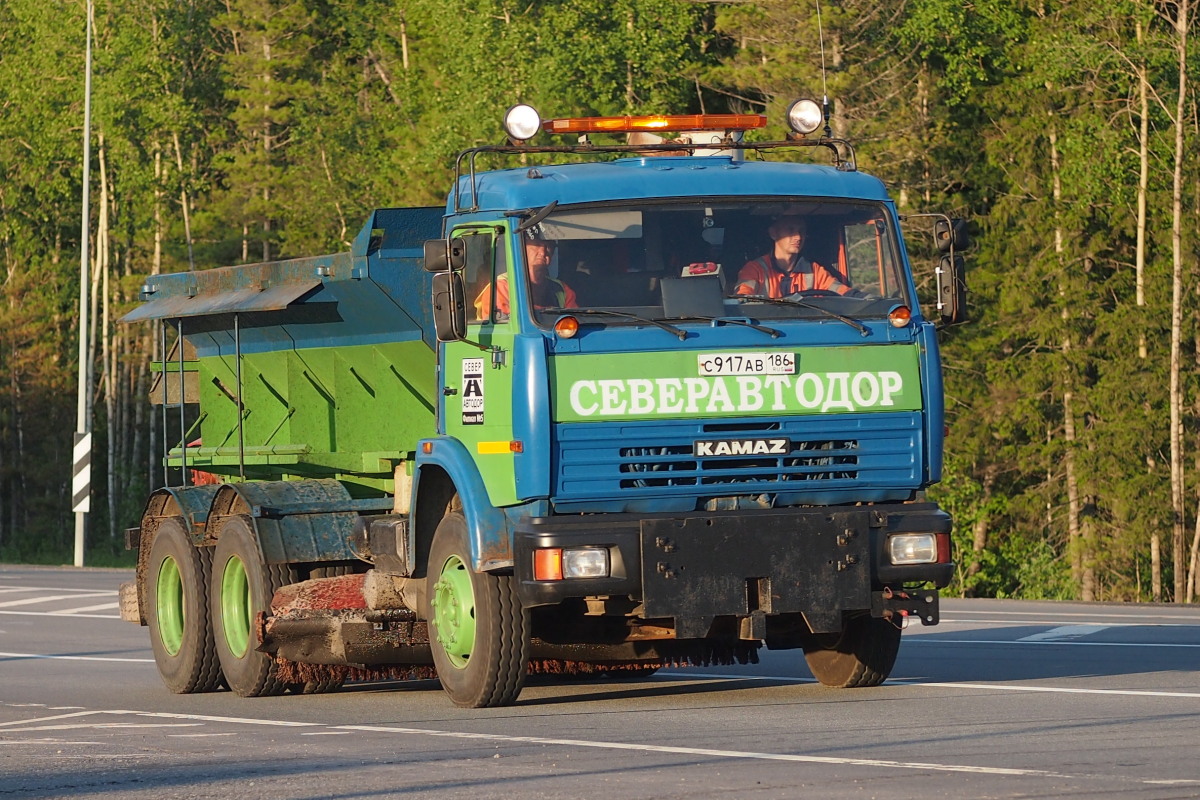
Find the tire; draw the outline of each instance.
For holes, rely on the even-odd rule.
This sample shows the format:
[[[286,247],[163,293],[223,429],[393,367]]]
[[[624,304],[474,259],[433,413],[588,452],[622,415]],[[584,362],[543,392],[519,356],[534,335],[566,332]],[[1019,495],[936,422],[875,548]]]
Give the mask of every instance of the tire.
[[[863,615],[844,619],[842,633],[813,635],[804,648],[806,661],[815,678],[825,686],[839,688],[876,687],[887,679],[894,665],[900,645],[901,630],[888,620]]]
[[[272,597],[278,588],[290,582],[290,574],[287,565],[264,565],[249,518],[239,516],[229,518],[222,524],[214,555],[210,586],[211,610],[216,648],[228,688],[243,698],[282,694],[289,686],[275,676],[273,656],[256,650],[255,619],[260,612],[269,613]]]
[[[146,592],[148,625],[154,657],[161,679],[174,694],[212,692],[220,686],[222,676],[210,620],[207,592],[212,558],[212,548],[198,548],[191,545],[183,519],[169,518],[161,523],[152,543],[148,564]]]
[[[520,693],[526,676],[530,645],[528,612],[522,608],[516,593],[513,577],[474,572],[471,567],[465,520],[460,512],[452,511],[446,514],[436,530],[430,553],[427,583],[429,635],[435,668],[443,688],[455,705],[469,709],[511,705]]]

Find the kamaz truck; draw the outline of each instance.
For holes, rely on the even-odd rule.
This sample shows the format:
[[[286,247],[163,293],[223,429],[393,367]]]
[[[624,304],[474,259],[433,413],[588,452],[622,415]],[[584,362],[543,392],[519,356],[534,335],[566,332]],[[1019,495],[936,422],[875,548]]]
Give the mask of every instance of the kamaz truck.
[[[749,114],[543,119],[529,106],[514,106],[505,119],[506,142],[462,151],[444,208],[380,208],[369,218],[347,253],[149,277],[128,321],[158,321],[153,399],[165,430],[162,480],[127,543],[138,550],[136,581],[122,587],[122,615],[148,627],[159,674],[172,692],[228,689],[244,696],[326,691],[359,679],[437,679],[455,705],[483,708],[514,703],[531,672],[642,677],[662,667],[753,662],[761,648],[800,650],[819,682],[836,687],[873,686],[889,677],[906,624],[938,622],[938,590],[951,580],[950,518],[923,494],[941,475],[944,420],[937,328],[964,318],[961,221],[928,214],[936,244],[922,308],[895,206],[879,180],[857,170],[852,145],[817,133],[822,108],[803,100],[789,108],[790,133],[780,141],[751,141],[767,119]],[[784,219],[795,243],[783,257],[775,248]]]

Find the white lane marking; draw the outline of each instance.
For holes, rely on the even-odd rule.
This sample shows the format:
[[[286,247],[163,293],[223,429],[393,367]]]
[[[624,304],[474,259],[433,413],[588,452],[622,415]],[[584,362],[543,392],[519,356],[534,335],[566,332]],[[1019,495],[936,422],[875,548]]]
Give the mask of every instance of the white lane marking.
[[[23,739],[11,741],[0,739],[0,745],[97,745],[103,743],[96,741],[63,741],[60,739],[48,739]]]
[[[937,638],[929,634],[905,638],[904,643],[932,645],[939,644],[961,644],[1018,645],[1038,645],[1084,647],[1128,647],[1145,649],[1156,648],[1200,648],[1200,643],[1147,643],[1125,642],[1094,642],[1063,640],[1033,640],[1029,639],[1005,640],[967,639],[962,640]]]
[[[54,615],[73,615],[85,612],[112,609],[116,609],[120,606],[118,602],[112,602],[101,604],[69,609],[56,610],[48,613]]]
[[[1144,781],[1145,783],[1159,785],[1200,785],[1200,780],[1194,779],[1152,779]]]
[[[65,592],[88,593],[94,593],[101,590],[95,589],[74,589],[60,586],[56,587],[33,586],[0,585],[0,592],[36,591],[51,592]]]
[[[0,652],[0,658],[32,659],[39,660],[59,660],[113,662],[134,663],[154,663],[154,659],[83,656],[52,655],[4,652]]]
[[[101,592],[96,592],[43,596],[0,602],[0,608],[9,608],[17,606],[22,606],[67,599],[75,600],[83,598],[94,597],[101,597],[110,598],[114,595],[112,591],[105,591]]]
[[[1028,642],[1077,639],[1078,638],[1100,632],[1107,629],[1108,625],[1069,625],[1067,626],[1060,626],[1044,631],[1019,638],[1017,641]]]
[[[149,728],[190,727],[197,727],[202,724],[198,722],[186,723],[83,723],[73,724],[39,725],[24,727],[13,727],[5,729],[4,734],[37,731],[50,731],[112,729],[118,728],[123,729],[131,728],[142,729]]]
[[[4,610],[0,610],[0,615],[40,616],[49,617],[61,617],[65,615],[60,613],[50,612],[20,611]],[[80,613],[69,615],[74,618],[84,618],[121,620],[119,615],[86,614]]]
[[[706,756],[720,758],[761,760],[945,772],[1070,779],[1086,778],[1111,779],[1105,776],[1075,776],[1043,770],[881,760],[695,748],[586,740],[513,736],[509,735],[365,725],[343,725],[312,733],[336,733],[357,731],[377,733],[391,733],[489,741],[659,753]],[[4,733],[14,730],[12,726],[92,715],[125,715],[139,717],[182,719],[284,727],[323,727],[318,723],[125,710],[97,710],[24,721],[0,722],[0,726],[8,727]],[[1154,780],[1118,777],[1117,779],[1146,784],[1200,784],[1194,780]],[[943,686],[955,688],[974,686],[969,684],[915,683],[911,685]],[[787,682],[807,682],[802,679],[754,676],[761,680],[777,680]],[[987,685],[977,685],[983,689],[1006,688]],[[101,744],[92,742],[69,742],[73,744]],[[1167,694],[1135,692],[1131,694]],[[1105,690],[1086,690],[1106,693]]]
[[[958,615],[1010,616],[1016,613],[1034,616],[1061,618],[1073,618],[1084,617],[1093,619],[1110,617],[1124,619],[1132,618],[1137,620],[1150,619],[1166,619],[1189,620],[1194,624],[1200,624],[1200,615],[1195,613],[1189,614],[1172,614],[1157,612],[1152,612],[1142,609],[1135,609],[1125,612],[1106,614],[1098,611],[1078,612],[1061,612],[1025,609],[1018,612],[1007,610],[956,609],[949,612],[944,612],[942,618],[944,622],[947,616],[952,618]]]
[[[1181,698],[1200,698],[1200,692],[1179,692],[1140,690],[1098,689],[1020,685],[1006,685],[942,682],[932,682],[895,680],[888,683],[912,686],[926,686],[944,688],[965,688],[1022,692],[1119,696]]]
[[[1060,620],[1007,618],[1003,619],[948,619],[944,616],[939,618],[939,625],[965,625],[1007,627],[1019,625],[1053,625]],[[1200,620],[1195,620],[1191,622],[1131,622],[1105,621],[1103,626],[1116,628],[1127,627],[1134,627],[1157,628],[1200,627]]]
[[[339,730],[402,734],[515,743],[578,747],[737,759],[747,759],[902,769],[1017,776],[1070,777],[1041,770],[883,760],[713,749],[632,743],[538,737],[365,725],[335,726]]]
[[[220,722],[288,727],[318,727],[320,723],[314,723],[205,715],[162,712],[149,712],[129,710],[87,710],[79,712],[32,719],[0,722],[0,727],[8,728],[15,726],[56,721],[56,720],[77,718],[94,715],[128,715],[142,717],[191,720],[203,722]]]
[[[931,687],[956,689],[965,688],[995,691],[1005,691],[1123,696],[1167,697],[1172,698],[1200,698],[1200,692],[1180,692],[1141,690],[1095,689],[1043,686],[938,682],[898,679],[893,678],[884,683],[883,687],[896,686]],[[816,679],[786,676],[746,675],[715,673],[684,673],[672,671],[659,671],[655,677],[747,681],[760,681],[790,684],[816,684]]]

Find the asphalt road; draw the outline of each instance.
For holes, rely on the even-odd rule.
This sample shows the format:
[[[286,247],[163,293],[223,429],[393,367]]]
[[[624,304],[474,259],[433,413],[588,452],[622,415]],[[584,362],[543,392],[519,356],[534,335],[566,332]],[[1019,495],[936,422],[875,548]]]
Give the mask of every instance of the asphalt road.
[[[918,798],[1200,798],[1200,607],[946,600],[940,627],[908,629],[892,679],[876,689],[838,691],[815,685],[798,652],[764,652],[759,665],[663,671],[645,680],[532,681],[512,708],[469,711],[453,707],[434,682],[354,684],[328,695],[243,699],[227,693],[172,696],[159,682],[145,630],[118,619],[115,587],[131,575],[124,571],[0,567],[0,800],[11,798],[556,798]]]

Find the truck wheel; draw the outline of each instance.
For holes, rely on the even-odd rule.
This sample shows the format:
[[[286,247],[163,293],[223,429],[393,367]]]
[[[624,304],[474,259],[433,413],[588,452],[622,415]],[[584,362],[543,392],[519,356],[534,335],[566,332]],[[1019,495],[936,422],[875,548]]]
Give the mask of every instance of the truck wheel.
[[[209,617],[207,593],[212,557],[212,548],[195,548],[188,538],[184,522],[177,518],[168,518],[161,523],[151,546],[146,594],[148,606],[147,615],[153,653],[160,676],[172,692],[181,694],[213,691],[218,687],[222,676]]]
[[[227,684],[232,691],[243,697],[281,695],[288,686],[274,676],[272,656],[256,650],[255,619],[259,612],[269,612],[272,597],[278,588],[290,582],[287,565],[264,565],[249,519],[241,516],[228,519],[222,526],[214,554],[211,584],[211,610],[217,651]]]
[[[472,708],[493,707],[513,704],[523,685],[529,653],[529,615],[521,606],[511,577],[474,572],[471,568],[465,521],[460,513],[448,512],[439,524],[431,547],[427,583],[430,607],[427,614],[432,653],[437,675],[445,691],[457,706]]]
[[[863,615],[845,619],[841,633],[813,635],[804,648],[806,661],[814,676],[823,685],[837,688],[876,687],[887,679],[893,667],[900,645],[901,630],[890,621]]]

